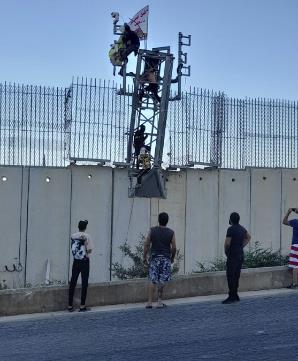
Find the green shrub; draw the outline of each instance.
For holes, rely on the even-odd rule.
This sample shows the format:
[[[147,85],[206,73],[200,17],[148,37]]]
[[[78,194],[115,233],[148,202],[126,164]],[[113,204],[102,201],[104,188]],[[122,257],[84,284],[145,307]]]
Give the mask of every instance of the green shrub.
[[[265,249],[261,248],[259,242],[255,242],[254,247],[244,252],[244,260],[242,268],[254,268],[275,266],[286,265],[288,262],[288,256],[282,256],[280,251],[274,251],[271,249]],[[221,257],[223,258],[218,258],[208,264],[197,262],[196,265],[197,268],[193,271],[196,273],[205,272],[222,271],[226,270],[226,257]]]
[[[119,248],[125,257],[128,257],[131,261],[131,266],[125,267],[121,264],[119,262],[113,263],[111,269],[113,277],[123,280],[127,279],[140,278],[146,278],[148,275],[148,267],[143,264],[143,253],[145,237],[142,233],[140,239],[138,243],[135,247],[134,251],[131,246],[126,242],[122,245]],[[183,258],[178,249],[177,251],[174,264],[172,270],[172,274],[178,273],[180,265],[180,263]]]

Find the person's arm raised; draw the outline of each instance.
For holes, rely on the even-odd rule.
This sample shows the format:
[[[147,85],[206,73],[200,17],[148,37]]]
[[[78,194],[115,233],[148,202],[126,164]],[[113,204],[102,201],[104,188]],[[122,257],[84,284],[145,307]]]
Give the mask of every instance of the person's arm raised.
[[[292,210],[293,209],[289,208],[286,214],[283,219],[282,224],[289,226],[290,226],[289,221],[288,223],[288,218],[290,214],[292,211]]]

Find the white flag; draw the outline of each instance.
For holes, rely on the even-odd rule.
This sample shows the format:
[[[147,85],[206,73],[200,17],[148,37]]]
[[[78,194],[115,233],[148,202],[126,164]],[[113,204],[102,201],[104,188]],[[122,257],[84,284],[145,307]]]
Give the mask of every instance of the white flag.
[[[140,39],[141,40],[145,40],[147,39],[148,31],[148,21],[149,11],[149,7],[148,5],[141,10],[131,19],[129,23],[128,23],[131,29],[132,30],[136,32]]]

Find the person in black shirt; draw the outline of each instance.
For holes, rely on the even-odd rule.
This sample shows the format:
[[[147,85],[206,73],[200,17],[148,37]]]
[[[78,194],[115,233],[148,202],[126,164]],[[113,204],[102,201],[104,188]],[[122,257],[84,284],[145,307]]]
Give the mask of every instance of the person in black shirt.
[[[119,75],[123,76],[123,74],[124,68],[128,61],[128,57],[133,51],[135,56],[139,53],[138,52],[140,45],[140,40],[136,32],[131,30],[129,25],[125,23],[124,26],[124,32],[122,37],[122,41],[124,44],[124,48],[122,52],[121,50],[121,57],[123,61],[123,64],[119,72]]]
[[[239,224],[240,218],[239,213],[233,212],[230,216],[229,222],[230,226],[227,231],[224,247],[225,253],[227,257],[226,268],[226,274],[228,283],[229,291],[229,297],[221,303],[226,304],[235,302],[240,301],[237,291],[238,291],[239,281],[241,270],[242,265],[244,258],[243,248],[247,245],[251,238],[249,234],[246,229]]]
[[[138,130],[134,133],[134,136],[133,145],[135,149],[135,158],[137,161],[137,168],[139,168],[139,165],[138,158],[140,154],[140,151],[142,147],[146,148],[146,150],[148,150],[148,146],[145,146],[145,141],[148,136],[148,134],[145,134],[145,125],[142,124]]]
[[[147,257],[150,249],[150,253],[151,253],[148,272],[149,274],[150,283],[148,287],[148,300],[146,308],[152,308],[153,295],[157,287],[158,295],[157,307],[162,308],[166,306],[162,301],[162,297],[165,283],[171,279],[171,265],[174,261],[176,250],[176,245],[175,234],[173,230],[167,227],[168,220],[169,218],[167,213],[163,212],[158,215],[158,221],[159,225],[151,228],[144,244],[144,250],[143,261],[145,265],[148,265],[148,261]]]

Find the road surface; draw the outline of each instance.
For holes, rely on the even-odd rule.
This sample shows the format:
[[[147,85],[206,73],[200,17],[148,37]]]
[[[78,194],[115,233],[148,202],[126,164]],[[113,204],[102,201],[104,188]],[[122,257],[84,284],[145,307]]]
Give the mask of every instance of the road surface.
[[[199,360],[266,361],[298,360],[298,295],[298,291],[279,290],[240,294],[241,302],[229,305],[221,305],[224,296],[214,296],[172,301],[168,301],[168,307],[164,309],[144,309],[144,305],[137,305],[97,308],[85,313],[74,313],[60,312],[48,314],[7,317],[0,318],[0,338],[1,342],[0,361],[65,361],[69,360],[94,361],[148,361],[170,360],[185,361]]]

